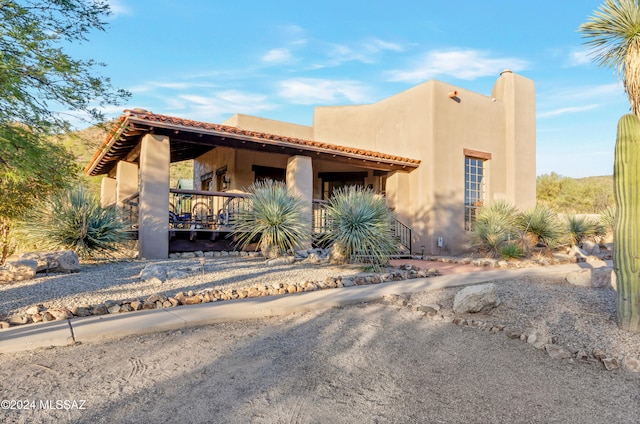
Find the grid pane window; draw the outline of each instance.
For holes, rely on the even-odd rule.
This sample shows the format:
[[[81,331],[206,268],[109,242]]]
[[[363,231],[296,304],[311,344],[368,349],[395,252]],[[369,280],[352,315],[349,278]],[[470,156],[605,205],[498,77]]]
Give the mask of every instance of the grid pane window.
[[[477,217],[478,208],[482,206],[484,198],[484,160],[470,157],[465,157],[465,230],[470,231],[473,223]]]

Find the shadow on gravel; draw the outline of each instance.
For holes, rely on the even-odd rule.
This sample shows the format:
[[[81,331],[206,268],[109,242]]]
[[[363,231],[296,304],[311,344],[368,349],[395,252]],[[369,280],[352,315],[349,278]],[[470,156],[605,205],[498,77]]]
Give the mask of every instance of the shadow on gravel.
[[[82,411],[36,411],[46,418],[63,418],[71,422],[214,422],[218,423],[397,422],[401,423],[538,422],[584,423],[633,422],[640,414],[640,386],[637,379],[618,372],[607,372],[595,366],[553,360],[525,343],[508,339],[503,333],[491,334],[476,329],[429,321],[404,308],[380,302],[266,319],[222,324],[181,331],[125,339],[111,343],[87,345],[45,352],[37,357],[39,363],[71,378],[71,384],[60,387],[57,396],[79,398],[85,393],[105,393],[104,398]],[[22,383],[33,388],[32,396],[50,397],[51,393],[42,392],[56,377],[54,373],[37,374],[38,385],[29,384],[33,376],[25,376]],[[90,355],[93,359],[74,364],[67,370],[56,366],[68,355]]]

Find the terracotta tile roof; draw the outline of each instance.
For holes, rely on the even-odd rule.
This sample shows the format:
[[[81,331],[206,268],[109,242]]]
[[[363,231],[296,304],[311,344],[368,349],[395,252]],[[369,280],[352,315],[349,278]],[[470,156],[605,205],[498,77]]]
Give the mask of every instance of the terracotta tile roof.
[[[94,165],[102,159],[101,152],[107,150],[114,141],[113,137],[121,137],[131,123],[144,124],[151,126],[156,122],[160,126],[180,127],[181,130],[187,131],[191,129],[202,130],[220,135],[227,134],[232,137],[237,136],[245,137],[257,142],[261,141],[274,142],[308,150],[318,150],[326,152],[334,152],[339,155],[356,155],[373,160],[377,160],[396,162],[400,165],[415,168],[420,164],[420,160],[403,157],[369,150],[285,136],[241,129],[236,127],[218,124],[208,123],[176,117],[158,114],[139,109],[125,110],[123,115],[118,120],[114,129],[107,137],[102,147],[98,150],[85,170],[89,173],[93,169]]]

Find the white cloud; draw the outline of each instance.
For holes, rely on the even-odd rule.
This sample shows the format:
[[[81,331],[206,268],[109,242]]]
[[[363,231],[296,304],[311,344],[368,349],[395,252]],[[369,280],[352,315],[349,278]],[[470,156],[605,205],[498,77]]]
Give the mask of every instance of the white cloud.
[[[291,25],[287,25],[280,28],[283,35],[289,40],[286,44],[293,45],[302,45],[307,43],[305,31],[302,27],[293,24]]]
[[[545,96],[552,97],[557,99],[570,100],[602,99],[614,97],[624,96],[624,89],[622,84],[614,83],[604,84],[591,86],[573,87],[565,88],[557,90],[553,90],[551,95],[545,94]]]
[[[591,63],[592,59],[588,51],[584,50],[577,50],[570,52],[569,57],[567,62],[567,66],[579,66]]]
[[[143,84],[138,85],[127,88],[130,92],[135,94],[148,92],[160,89],[176,90],[180,90],[184,91],[189,90],[215,87],[215,85],[210,83],[202,82],[176,81],[172,82],[162,81],[148,81]]]
[[[256,114],[262,111],[273,109],[275,107],[268,102],[266,96],[258,94],[246,93],[234,90],[214,92],[207,95],[197,94],[181,94],[176,96],[162,97],[168,111],[167,113],[177,113],[190,119],[199,120],[207,122],[219,122],[234,113]]]
[[[524,60],[512,57],[490,57],[488,52],[470,49],[462,49],[458,50],[441,50],[429,52],[411,68],[406,70],[394,70],[389,72],[391,81],[398,81],[415,83],[443,76],[467,80],[488,76],[497,76],[503,69],[507,68],[517,72],[527,68],[528,63]]]
[[[375,52],[379,51],[388,50],[398,52],[404,51],[404,47],[399,44],[378,39],[373,39],[363,43],[363,47],[370,51]]]
[[[108,0],[107,2],[111,11],[115,16],[122,15],[127,15],[131,14],[131,10],[126,6],[122,4],[120,0]]]
[[[580,106],[566,107],[553,110],[537,114],[537,118],[545,118],[558,116],[562,115],[578,113],[581,112],[595,109],[600,106],[597,104],[589,104],[591,105]]]
[[[287,62],[291,60],[292,56],[290,50],[287,48],[277,48],[269,51],[262,56],[262,61],[267,63],[274,64],[278,64]]]
[[[284,98],[296,104],[329,104],[347,100],[353,103],[369,102],[366,88],[360,82],[349,80],[329,80],[309,78],[299,78],[283,81],[280,84],[279,95]]]
[[[337,66],[345,62],[356,61],[364,63],[375,63],[385,51],[400,52],[404,51],[404,47],[399,44],[374,38],[366,41],[355,43],[351,45],[343,44],[334,44],[329,47],[328,55],[330,62],[323,66]]]

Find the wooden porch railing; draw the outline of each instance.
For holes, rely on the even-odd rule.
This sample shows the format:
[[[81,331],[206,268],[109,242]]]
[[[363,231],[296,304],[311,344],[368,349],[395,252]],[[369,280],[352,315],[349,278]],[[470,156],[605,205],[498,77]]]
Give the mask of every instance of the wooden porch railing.
[[[170,230],[197,230],[227,232],[232,231],[234,217],[248,202],[249,194],[176,189],[170,189],[170,193],[168,217]],[[323,200],[314,199],[312,203],[312,233],[315,239],[326,231],[327,219],[325,207],[327,202]],[[129,222],[132,230],[137,230],[139,207],[139,192],[123,200],[121,207],[122,217],[125,221]],[[411,255],[412,251],[411,245],[412,233],[411,228],[395,219],[394,225],[396,241]]]

